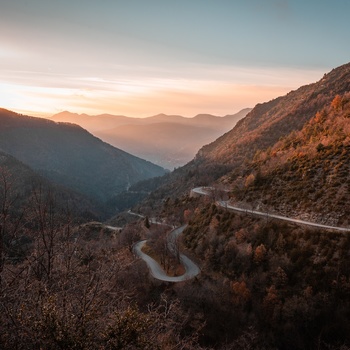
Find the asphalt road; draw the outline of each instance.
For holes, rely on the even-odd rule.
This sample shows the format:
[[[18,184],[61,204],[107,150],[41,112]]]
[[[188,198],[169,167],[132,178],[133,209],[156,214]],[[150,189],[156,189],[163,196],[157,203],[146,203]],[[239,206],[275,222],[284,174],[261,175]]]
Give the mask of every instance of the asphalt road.
[[[326,225],[308,221],[297,219],[287,217],[254,210],[249,210],[235,206],[231,205],[228,201],[217,201],[217,204],[226,209],[232,210],[238,212],[248,213],[250,214],[267,218],[267,219],[272,218],[284,221],[291,222],[304,225],[309,226],[338,231],[346,232],[350,232],[350,228],[341,227]],[[200,195],[210,195],[210,188],[199,187],[192,189],[192,193],[193,192]]]
[[[161,266],[152,258],[146,254],[142,252],[142,248],[146,242],[146,239],[135,244],[134,249],[135,253],[146,262],[149,268],[151,275],[158,280],[170,282],[179,282],[187,280],[197,276],[200,272],[199,267],[183,254],[179,253],[180,260],[185,269],[185,273],[183,275],[174,277],[168,276]],[[271,218],[303,225],[344,232],[350,232],[350,228],[341,227],[326,225],[308,221],[297,219],[287,217],[254,210],[249,210],[231,205],[228,201],[217,201],[218,205],[224,208],[238,212],[247,213],[258,216],[267,218],[267,219]],[[176,238],[182,233],[186,226],[185,225],[175,229],[168,234],[168,247],[173,254],[176,254]],[[192,192],[201,195],[210,195],[211,188],[199,187],[192,189]],[[131,214],[143,217],[141,215],[129,212]]]
[[[168,276],[162,267],[152,258],[146,254],[142,252],[142,248],[145,244],[147,240],[144,240],[139,242],[134,245],[134,251],[139,257],[145,261],[147,265],[152,276],[157,279],[162,281],[171,282],[181,282],[193,278],[198,275],[200,271],[199,267],[186,256],[181,253],[179,255],[181,264],[185,267],[185,273],[180,276]],[[175,253],[175,241],[178,236],[182,233],[186,226],[186,225],[180,227],[175,229],[169,233],[168,239],[168,244],[171,251]]]

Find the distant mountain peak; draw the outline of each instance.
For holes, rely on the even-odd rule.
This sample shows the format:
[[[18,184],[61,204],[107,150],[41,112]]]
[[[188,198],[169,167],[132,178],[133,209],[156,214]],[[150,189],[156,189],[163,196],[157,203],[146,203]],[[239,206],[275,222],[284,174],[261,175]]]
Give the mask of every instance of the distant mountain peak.
[[[200,113],[193,117],[193,119],[208,119],[219,118],[219,116],[212,115],[210,114]]]

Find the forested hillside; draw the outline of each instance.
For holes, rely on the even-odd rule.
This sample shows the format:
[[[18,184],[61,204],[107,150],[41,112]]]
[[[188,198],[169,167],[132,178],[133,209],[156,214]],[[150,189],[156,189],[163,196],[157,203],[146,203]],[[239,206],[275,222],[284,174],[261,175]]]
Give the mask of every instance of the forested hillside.
[[[317,83],[303,87],[273,101],[256,106],[250,114],[238,123],[234,129],[200,151],[195,160],[166,177],[162,185],[137,208],[141,211],[157,213],[160,217],[189,223],[183,238],[183,247],[201,266],[200,282],[193,282],[191,289],[197,287],[197,300],[191,306],[191,310],[199,310],[204,304],[205,334],[201,339],[203,345],[226,349],[344,349],[350,347],[349,298],[350,271],[348,267],[349,234],[317,229],[274,220],[267,215],[262,219],[249,214],[250,209],[281,214],[336,226],[349,227],[349,203],[350,119],[350,63],[328,73]],[[248,211],[239,215],[219,207],[214,201],[222,196]],[[211,196],[203,196],[199,199],[190,198],[188,188],[207,184],[215,189]]]
[[[308,214],[314,221],[340,225],[348,226],[350,213],[349,198],[350,173],[349,169],[350,151],[350,95],[347,93],[343,95],[337,95],[330,104],[326,105],[310,119],[301,130],[296,131],[281,139],[274,145],[266,150],[258,151],[250,165],[242,168],[241,177],[237,177],[237,174],[231,174],[234,197],[233,200],[243,200],[255,207],[266,208],[291,216],[301,214]]]
[[[234,344],[240,348],[235,340],[240,339],[248,348],[283,349],[338,349],[347,348],[350,343],[349,333],[350,325],[348,316],[350,308],[350,271],[348,261],[348,253],[350,246],[350,234],[321,231],[275,221],[255,218],[248,214],[242,216],[220,209],[211,203],[196,208],[184,234],[184,244],[194,256],[200,259],[202,270],[201,280],[221,281],[225,287],[219,287],[219,281],[213,289],[213,295],[219,295],[219,288],[226,290],[220,297],[230,314],[225,314],[225,321],[212,325],[213,335],[225,334],[224,323],[230,327],[230,331],[226,330]]]

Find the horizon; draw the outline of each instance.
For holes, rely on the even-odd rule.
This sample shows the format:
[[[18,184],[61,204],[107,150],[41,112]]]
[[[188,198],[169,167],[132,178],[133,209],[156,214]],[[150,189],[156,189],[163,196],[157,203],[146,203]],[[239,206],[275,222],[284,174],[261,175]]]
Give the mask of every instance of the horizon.
[[[198,115],[203,114],[209,114],[215,116],[221,117],[238,113],[243,109],[254,108],[257,104],[267,102],[284,95],[302,86],[313,83],[321,79],[324,74],[329,72],[312,70],[306,71],[300,70],[296,70],[289,73],[292,78],[295,79],[296,74],[304,77],[300,85],[290,86],[249,86],[249,87],[234,85],[237,90],[236,94],[232,98],[238,99],[242,98],[242,94],[238,90],[246,87],[244,98],[251,105],[244,104],[245,102],[236,103],[234,107],[224,107],[218,104],[214,107],[210,107],[203,111],[202,103],[198,103],[194,108],[185,109],[180,105],[179,110],[175,110],[179,104],[175,103],[173,108],[167,112],[161,110],[157,112],[157,108],[148,110],[148,109],[137,110],[135,113],[133,110],[125,110],[125,113],[119,113],[120,109],[113,107],[106,111],[103,107],[99,109],[82,107],[78,108],[73,107],[69,109],[61,108],[54,111],[47,109],[24,109],[15,106],[11,108],[6,105],[0,106],[0,108],[8,109],[17,113],[35,117],[48,119],[57,114],[66,112],[81,115],[85,114],[89,116],[97,116],[105,114],[116,116],[123,116],[131,118],[147,118],[163,114],[168,116],[173,115],[177,115],[186,118],[193,118]],[[25,86],[16,86],[17,91],[27,90]],[[41,99],[43,105],[49,104],[50,100],[46,101]],[[0,83],[0,92],[3,92],[2,89],[5,84]],[[36,90],[35,87],[28,87],[28,90]],[[59,95],[51,98],[59,99]],[[310,79],[305,79],[305,76],[310,77]],[[189,94],[188,99],[191,99],[191,94]],[[162,106],[162,103],[157,104]],[[253,94],[253,97],[249,96]]]
[[[190,117],[200,114],[227,115],[283,95],[301,86],[320,80],[325,73],[349,61],[350,51],[345,44],[350,33],[347,15],[350,9],[350,4],[342,0],[336,3],[326,0],[320,1],[316,7],[303,1],[269,0],[262,5],[258,0],[251,0],[244,3],[223,1],[216,3],[202,1],[167,3],[157,0],[148,1],[147,7],[140,1],[106,3],[84,2],[62,0],[58,4],[37,0],[29,3],[24,0],[4,0],[0,17],[0,57],[1,63],[0,106],[20,113],[46,118],[63,111],[91,115],[108,114],[144,118],[162,113]]]

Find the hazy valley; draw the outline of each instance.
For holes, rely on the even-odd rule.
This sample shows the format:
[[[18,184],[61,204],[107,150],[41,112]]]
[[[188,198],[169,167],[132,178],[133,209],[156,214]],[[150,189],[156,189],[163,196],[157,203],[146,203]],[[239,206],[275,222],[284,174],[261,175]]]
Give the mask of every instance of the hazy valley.
[[[168,169],[172,170],[177,167],[182,166],[192,159],[200,148],[233,128],[237,121],[243,118],[251,109],[247,108],[235,114],[221,117],[205,114],[198,115],[192,118],[185,118],[180,116],[160,114],[152,117],[144,118],[129,118],[124,116],[102,115],[93,116],[85,115],[81,115],[65,112],[54,115],[50,119],[59,122],[68,122],[78,124],[106,142],[116,147]]]

